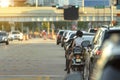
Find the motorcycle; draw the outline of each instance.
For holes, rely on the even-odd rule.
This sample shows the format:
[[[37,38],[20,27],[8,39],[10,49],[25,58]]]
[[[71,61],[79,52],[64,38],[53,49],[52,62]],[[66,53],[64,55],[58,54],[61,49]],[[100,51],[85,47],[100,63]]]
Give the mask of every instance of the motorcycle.
[[[85,78],[85,74],[86,70],[85,72],[86,68],[85,69],[86,65],[86,59],[87,61],[86,57],[86,53],[87,49],[90,44],[90,41],[83,41],[81,44],[81,46],[76,46],[73,51],[73,55],[71,67],[72,71],[77,71],[81,72],[83,79]],[[70,70],[69,69],[69,71],[70,71]]]

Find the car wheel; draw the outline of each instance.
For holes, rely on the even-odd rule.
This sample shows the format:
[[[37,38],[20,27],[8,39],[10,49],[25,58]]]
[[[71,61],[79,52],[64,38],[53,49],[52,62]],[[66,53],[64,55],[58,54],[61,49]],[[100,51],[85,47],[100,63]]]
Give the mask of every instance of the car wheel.
[[[9,42],[7,40],[6,45],[9,45]]]
[[[59,45],[59,42],[57,42],[57,45]]]
[[[62,48],[64,46],[62,42],[61,45]]]

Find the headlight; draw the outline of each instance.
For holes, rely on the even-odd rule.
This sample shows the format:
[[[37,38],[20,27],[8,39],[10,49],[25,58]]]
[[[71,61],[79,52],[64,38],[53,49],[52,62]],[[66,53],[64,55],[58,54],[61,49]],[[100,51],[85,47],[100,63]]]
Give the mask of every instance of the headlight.
[[[3,37],[2,40],[7,41],[7,38],[5,37]]]
[[[7,41],[6,37],[4,40]]]

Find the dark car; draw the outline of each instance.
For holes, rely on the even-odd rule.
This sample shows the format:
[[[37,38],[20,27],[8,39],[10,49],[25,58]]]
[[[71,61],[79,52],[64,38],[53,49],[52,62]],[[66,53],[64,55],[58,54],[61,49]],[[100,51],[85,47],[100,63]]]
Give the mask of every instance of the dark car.
[[[120,80],[120,44],[115,45],[117,44],[113,42],[109,42],[109,43],[106,48],[105,46],[102,50],[102,54],[100,58],[97,62],[93,70],[93,72],[91,76],[90,77],[91,79],[89,80]]]
[[[56,43],[58,46],[60,42],[61,44],[61,37],[63,36],[64,30],[59,30],[57,34],[57,38]]]
[[[111,28],[99,28],[99,29],[95,35],[95,36],[92,43],[93,43],[93,48],[91,52],[90,65],[91,68],[89,69],[93,69],[92,68],[96,62],[100,57],[102,53],[102,50],[101,52],[104,42],[110,38],[112,34],[119,34],[120,36],[120,28],[118,27],[113,27]]]
[[[8,37],[7,33],[3,31],[0,31],[0,43],[6,43],[7,46],[9,44]]]

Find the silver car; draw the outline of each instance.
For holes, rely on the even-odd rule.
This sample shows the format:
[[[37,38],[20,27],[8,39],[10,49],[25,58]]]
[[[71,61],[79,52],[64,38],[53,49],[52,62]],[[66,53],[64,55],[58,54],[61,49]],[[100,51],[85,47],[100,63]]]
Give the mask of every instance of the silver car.
[[[7,33],[4,31],[0,31],[0,43],[6,43],[7,46],[9,44],[8,37]]]

